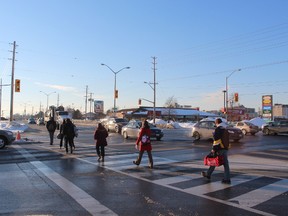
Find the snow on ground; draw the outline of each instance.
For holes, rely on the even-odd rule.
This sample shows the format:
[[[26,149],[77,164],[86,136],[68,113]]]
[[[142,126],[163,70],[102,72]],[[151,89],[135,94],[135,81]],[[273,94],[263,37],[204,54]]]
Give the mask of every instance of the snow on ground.
[[[2,122],[1,120],[0,125],[0,129],[7,130],[8,130],[16,134],[19,130],[20,133],[22,133],[28,129],[29,128],[28,125],[27,125],[23,123],[19,123],[14,121],[12,122],[8,122],[4,121]]]

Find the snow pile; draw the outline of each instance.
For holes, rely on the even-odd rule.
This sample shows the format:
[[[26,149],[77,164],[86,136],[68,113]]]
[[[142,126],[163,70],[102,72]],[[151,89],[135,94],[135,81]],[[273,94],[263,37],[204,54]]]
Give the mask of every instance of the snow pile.
[[[259,127],[260,129],[262,126],[262,125],[266,124],[266,121],[263,119],[259,117],[257,117],[252,119],[248,122],[250,122],[255,125]]]
[[[11,131],[11,132],[16,133],[19,131],[21,133],[23,133],[25,131],[29,128],[26,124],[20,123],[14,121],[12,122],[1,122],[0,125],[0,129]]]
[[[184,128],[191,128],[195,123],[192,122],[182,123],[170,121],[168,124],[168,122],[161,119],[155,119],[155,124],[157,127],[164,128],[177,128],[175,129]],[[153,124],[153,120],[152,120],[148,121],[148,122]]]

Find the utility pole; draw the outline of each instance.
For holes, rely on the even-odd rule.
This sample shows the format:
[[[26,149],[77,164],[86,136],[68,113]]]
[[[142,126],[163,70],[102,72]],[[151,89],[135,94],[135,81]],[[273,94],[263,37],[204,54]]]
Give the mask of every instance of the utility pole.
[[[91,109],[92,105],[92,101],[94,101],[92,98],[93,93],[90,93],[90,99],[89,97],[90,105],[90,121],[92,118],[92,111]]]
[[[16,51],[15,53],[16,47],[16,41],[14,41],[13,44],[13,50],[12,65],[11,83],[11,95],[10,110],[10,123],[13,119],[13,112],[14,96],[14,71],[15,59],[15,55]]]
[[[57,95],[57,109],[59,106],[59,92]]]
[[[154,88],[153,87],[154,92],[154,96],[153,111],[153,122],[155,125],[156,111],[156,57],[152,57],[153,59],[153,64],[154,80],[153,82]]]
[[[87,106],[88,92],[88,85],[86,85],[86,89],[85,102],[85,114],[87,115]],[[88,116],[86,116],[86,117],[87,117]]]

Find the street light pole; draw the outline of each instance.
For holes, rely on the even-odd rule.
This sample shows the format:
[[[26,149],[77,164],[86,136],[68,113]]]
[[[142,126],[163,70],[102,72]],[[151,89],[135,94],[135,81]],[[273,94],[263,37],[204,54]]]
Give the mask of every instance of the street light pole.
[[[49,106],[49,95],[54,94],[52,93],[56,93],[57,92],[46,93],[42,91],[39,92],[41,92],[47,96],[47,103],[46,112],[48,110]]]
[[[154,98],[153,103],[153,122],[155,125],[156,111],[156,84],[157,84],[154,79],[154,83],[144,81],[145,84],[148,84],[153,91],[154,94],[153,95]],[[153,83],[153,87],[152,85]],[[148,101],[147,99],[146,101]]]
[[[116,94],[116,90],[117,92],[116,87],[116,75],[121,71],[125,69],[130,69],[130,67],[125,67],[117,71],[116,72],[107,65],[102,63],[102,64],[100,65],[105,66],[109,69],[114,73],[114,99],[113,112],[115,115],[116,108],[116,95],[117,97],[118,99],[118,92],[117,95]]]
[[[238,71],[241,71],[241,69],[238,69],[233,71],[226,77],[226,89],[225,87],[226,91],[225,89],[226,93],[226,119],[228,122],[228,104],[229,100],[228,87],[228,80],[230,76],[233,76],[231,75]]]

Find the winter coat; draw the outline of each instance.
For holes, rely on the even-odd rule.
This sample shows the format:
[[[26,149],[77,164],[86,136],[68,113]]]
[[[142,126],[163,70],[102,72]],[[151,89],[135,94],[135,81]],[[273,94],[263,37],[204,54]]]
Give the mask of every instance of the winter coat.
[[[95,132],[94,133],[94,138],[96,141],[96,145],[99,146],[107,146],[107,142],[106,138],[108,137],[108,133],[106,129],[104,128],[97,128]]]
[[[75,134],[74,129],[74,124],[71,122],[66,122],[63,126],[63,132],[64,136],[71,138],[74,138]]]
[[[46,123],[46,127],[49,132],[55,132],[57,126],[56,121],[52,120],[50,120]]]
[[[216,151],[223,149],[224,149],[224,146],[222,142],[222,139],[226,125],[222,123],[220,123],[215,129],[214,133],[213,134],[213,150]]]
[[[139,151],[151,151],[152,149],[151,140],[149,144],[144,144],[143,146],[142,140],[142,136],[145,135],[149,136],[151,139],[151,130],[148,128],[141,128],[141,129],[138,136],[136,143],[136,145],[139,145],[140,142]]]

